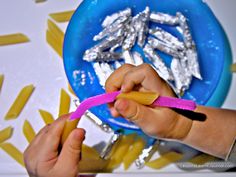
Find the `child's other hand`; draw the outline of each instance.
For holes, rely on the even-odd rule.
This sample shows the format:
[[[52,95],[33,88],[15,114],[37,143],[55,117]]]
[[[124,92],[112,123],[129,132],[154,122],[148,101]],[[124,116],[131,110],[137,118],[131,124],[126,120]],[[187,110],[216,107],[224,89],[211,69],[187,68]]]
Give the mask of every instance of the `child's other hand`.
[[[157,107],[155,108],[150,107],[141,105],[131,100],[122,99],[118,99],[114,104],[110,105],[110,109],[113,116],[116,117],[120,115],[128,120],[133,122],[143,130],[147,134],[151,136],[162,138],[175,139],[183,139],[188,133],[192,125],[192,121],[186,118],[180,116],[174,111],[168,108]],[[148,92],[146,91],[156,92],[163,96],[175,96],[171,89],[165,81],[161,79],[154,69],[148,64],[144,64],[137,66],[126,64],[112,73],[106,82],[106,91],[111,92],[116,91],[121,89],[122,92],[137,91]]]
[[[31,177],[73,177],[78,176],[78,164],[80,159],[81,147],[86,132],[82,129],[76,129],[72,131],[68,138],[65,142],[59,154],[59,149],[61,137],[65,123],[66,119],[68,119],[70,115],[65,115],[58,119],[53,123],[42,128],[35,138],[24,152],[24,159],[26,168],[28,172]]]

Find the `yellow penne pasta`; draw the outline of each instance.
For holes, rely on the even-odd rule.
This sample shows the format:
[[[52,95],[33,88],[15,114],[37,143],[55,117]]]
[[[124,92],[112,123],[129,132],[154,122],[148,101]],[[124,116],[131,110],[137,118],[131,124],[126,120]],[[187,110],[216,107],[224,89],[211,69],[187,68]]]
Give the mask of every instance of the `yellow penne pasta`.
[[[123,159],[124,169],[127,170],[130,166],[138,157],[141,153],[144,148],[146,143],[144,139],[140,137],[138,137],[135,141],[132,146],[126,154]]]
[[[4,79],[4,75],[0,75],[0,91],[1,93],[1,89],[3,84]]]
[[[163,155],[155,160],[148,162],[145,163],[145,165],[151,168],[156,169],[160,169],[164,167],[181,159],[182,159],[183,155],[183,154],[178,153],[174,152],[170,152],[163,154]]]
[[[74,10],[70,10],[72,11],[68,11],[53,13],[49,14],[50,17],[57,22],[68,22],[71,18],[72,14],[73,16]]]
[[[122,140],[124,135],[120,135],[122,136],[113,146],[110,153],[109,152],[109,156],[106,158],[110,160],[109,161],[105,169],[106,172],[112,172],[115,168],[119,166],[119,163],[115,161],[117,160],[114,159],[114,156],[121,143],[121,139]]]
[[[0,148],[1,148],[9,155],[14,159],[21,165],[24,167],[23,153],[14,146],[13,144],[9,143],[2,143],[1,145],[0,143]]]
[[[63,44],[64,37],[64,33],[63,32],[54,22],[49,19],[48,19],[47,23],[48,25],[48,29],[52,34],[57,39],[60,44]]]
[[[102,170],[106,165],[108,161],[103,159],[101,159],[99,154],[95,149],[84,144],[82,144],[82,153],[81,151],[82,158],[80,162],[79,163],[79,171],[82,172],[92,172],[97,171],[97,172]]]
[[[27,85],[29,86],[25,86],[20,92],[14,102],[5,116],[5,120],[14,119],[18,117],[18,116],[21,112],[31,95],[34,89],[34,86],[32,85]]]
[[[117,99],[122,98],[130,99],[135,101],[141,104],[146,105],[150,105],[157,99],[159,95],[158,93],[148,92],[143,92],[131,91],[133,92],[126,93],[122,93],[117,96]]]
[[[87,173],[89,174],[94,173],[103,172],[105,171],[105,167],[106,167],[109,161],[104,159],[98,158],[95,159],[91,158],[85,158],[87,157],[82,155],[82,159],[80,161],[78,165],[78,168],[80,173]]]
[[[21,33],[14,33],[16,34],[0,35],[0,46],[15,44],[29,42],[29,38],[25,35]]]
[[[0,144],[7,140],[8,139],[12,136],[13,128],[10,126],[0,131]]]
[[[39,112],[45,124],[52,124],[50,123],[54,122],[54,118],[53,118],[52,114],[44,110],[40,109],[39,108]]]
[[[77,126],[80,119],[70,120],[68,119],[65,124],[64,127],[61,140],[61,144],[65,144],[64,143],[69,135]]]
[[[111,171],[115,168],[116,168],[120,165],[123,160],[124,157],[128,151],[130,147],[133,143],[136,136],[136,134],[128,134],[130,135],[126,135],[122,136],[121,140],[120,140],[115,148],[114,152],[111,155],[110,160],[106,168],[107,171]]]
[[[69,113],[70,105],[70,97],[67,92],[63,89],[61,89],[60,100],[59,115],[59,117],[65,114]]]
[[[206,154],[203,154],[199,155],[195,157],[188,161],[191,163],[198,165],[202,165],[208,162],[214,161],[216,158],[213,156]]]
[[[93,148],[85,144],[82,144],[82,157],[83,155],[87,158],[95,159],[99,159],[100,157],[99,153]]]
[[[60,43],[53,35],[51,31],[47,30],[46,33],[46,39],[48,44],[55,50],[58,55],[62,58],[62,50],[63,44]]]
[[[29,122],[30,121],[25,120],[24,123],[23,128],[23,132],[25,137],[30,144],[36,135],[35,131],[34,130]]]
[[[113,158],[120,163],[121,163],[125,155],[128,151],[130,147],[133,143],[135,139],[136,135],[137,134],[131,134],[123,136],[120,143],[119,144],[115,153],[112,157]]]
[[[47,1],[45,0],[35,0],[36,3],[41,3]]]
[[[236,63],[235,63],[233,65],[232,63],[230,70],[231,68],[231,72],[236,72]]]

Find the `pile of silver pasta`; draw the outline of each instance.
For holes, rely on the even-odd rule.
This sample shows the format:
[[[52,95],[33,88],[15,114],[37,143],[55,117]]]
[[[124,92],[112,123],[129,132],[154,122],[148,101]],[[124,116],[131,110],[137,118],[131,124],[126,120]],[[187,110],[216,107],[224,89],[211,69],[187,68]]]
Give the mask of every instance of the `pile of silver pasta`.
[[[85,60],[92,63],[101,85],[104,86],[106,80],[112,72],[123,64],[124,62],[136,65],[142,64],[144,61],[140,53],[134,50],[132,50],[136,44],[141,48],[147,60],[149,60],[159,75],[161,77],[171,85],[176,94],[181,95],[189,88],[193,77],[200,79],[202,79],[199,68],[198,59],[196,48],[190,32],[186,17],[178,11],[175,16],[158,12],[151,12],[148,6],[145,10],[132,17],[132,12],[130,8],[125,9],[106,17],[102,24],[103,30],[92,39],[95,41],[99,41],[99,43],[85,51],[83,58]],[[174,27],[182,35],[182,39],[180,39],[174,35],[160,27],[158,27],[158,24]],[[172,60],[169,68],[158,54],[157,51],[160,51],[172,57]],[[151,24],[157,24],[153,26],[151,29]]]

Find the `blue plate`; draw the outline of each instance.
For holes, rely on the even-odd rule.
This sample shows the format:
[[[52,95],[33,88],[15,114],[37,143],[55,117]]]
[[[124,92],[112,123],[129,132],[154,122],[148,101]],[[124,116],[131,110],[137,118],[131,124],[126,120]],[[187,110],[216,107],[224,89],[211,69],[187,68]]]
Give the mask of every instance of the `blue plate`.
[[[102,30],[101,24],[106,16],[129,7],[131,8],[134,15],[144,10],[146,6],[149,6],[151,11],[162,12],[174,15],[178,12],[182,13],[189,19],[188,23],[190,27],[192,36],[196,44],[198,54],[201,73],[203,80],[193,79],[190,89],[189,89],[182,98],[194,100],[197,104],[220,107],[223,102],[230,86],[232,76],[229,71],[229,66],[232,62],[232,56],[228,40],[220,24],[208,6],[202,0],[112,0],[84,0],[74,13],[69,23],[65,36],[63,51],[64,65],[67,76],[72,88],[81,101],[89,97],[106,92],[100,85],[97,77],[91,63],[87,62],[82,59],[85,50],[95,45],[95,43],[92,38]],[[113,118],[110,114],[107,105],[102,105],[91,109],[91,111],[103,121],[111,125],[114,130],[121,128],[127,131],[132,130],[139,130],[139,128],[122,118]],[[170,62],[168,56],[164,55],[161,56],[167,63]],[[169,30],[175,31],[171,27]]]

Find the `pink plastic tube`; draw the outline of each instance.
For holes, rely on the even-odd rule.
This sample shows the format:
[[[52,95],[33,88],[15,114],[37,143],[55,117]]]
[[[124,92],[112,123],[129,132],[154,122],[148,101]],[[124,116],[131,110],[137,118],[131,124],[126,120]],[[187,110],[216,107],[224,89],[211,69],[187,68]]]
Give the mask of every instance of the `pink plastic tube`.
[[[97,106],[103,104],[111,103],[115,101],[117,96],[120,94],[120,91],[115,91],[117,92],[107,93],[91,97],[81,102],[81,103],[78,107],[75,112],[71,114],[70,120],[79,119],[86,111],[92,107]],[[160,96],[153,102],[152,106],[159,106],[163,107],[174,108],[192,111],[195,110],[196,106],[195,102],[190,100],[186,100],[172,97],[168,97]]]

